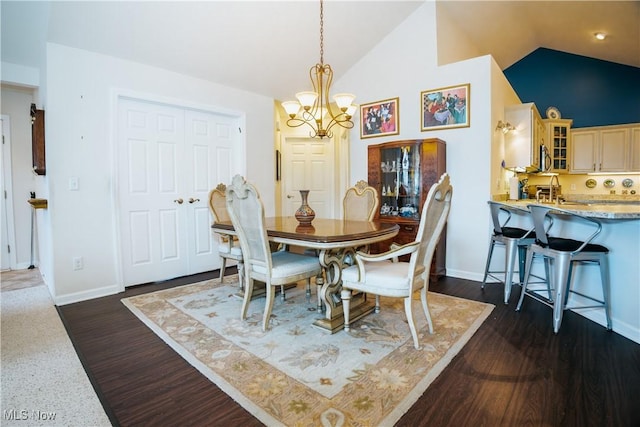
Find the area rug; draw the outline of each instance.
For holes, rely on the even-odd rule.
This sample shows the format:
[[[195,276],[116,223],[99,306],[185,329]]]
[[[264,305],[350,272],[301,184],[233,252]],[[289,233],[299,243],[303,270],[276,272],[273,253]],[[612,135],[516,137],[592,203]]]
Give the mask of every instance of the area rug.
[[[373,313],[354,323],[349,333],[341,331],[332,335],[311,325],[321,314],[315,310],[315,296],[308,302],[303,286],[287,289],[284,303],[278,296],[274,304],[270,331],[263,332],[261,326],[264,298],[251,301],[246,321],[240,321],[241,300],[236,296],[238,289],[237,276],[231,276],[222,284],[216,279],[129,298],[121,300],[127,307],[172,348],[242,406],[268,426],[391,426],[410,408],[477,330],[493,309],[492,305],[429,292],[429,304],[434,325],[434,334],[430,336],[418,299],[414,300],[416,325],[420,333],[421,350],[415,350],[400,300],[383,298],[381,313]]]

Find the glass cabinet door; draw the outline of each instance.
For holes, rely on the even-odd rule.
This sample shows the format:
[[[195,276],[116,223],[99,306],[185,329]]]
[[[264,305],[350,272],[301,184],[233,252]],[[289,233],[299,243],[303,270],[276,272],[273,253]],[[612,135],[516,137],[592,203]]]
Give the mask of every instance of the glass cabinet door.
[[[551,170],[557,172],[565,172],[569,170],[570,147],[570,137],[571,120],[561,119],[563,120],[548,121],[549,130],[548,134],[549,138],[549,152],[551,159]]]
[[[421,178],[419,145],[407,145],[405,146],[381,149],[380,156],[381,160],[380,165],[381,186],[380,190],[381,202],[380,217],[399,217],[419,219],[420,215]]]

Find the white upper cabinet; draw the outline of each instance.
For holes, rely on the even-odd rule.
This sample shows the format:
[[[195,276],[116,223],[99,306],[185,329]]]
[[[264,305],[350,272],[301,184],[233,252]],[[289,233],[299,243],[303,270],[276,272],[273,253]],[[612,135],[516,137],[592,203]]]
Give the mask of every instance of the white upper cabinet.
[[[640,171],[640,125],[632,125],[608,126],[576,129],[572,130],[572,146],[570,168],[570,173],[613,172],[633,172]]]
[[[546,127],[534,103],[526,103],[505,107],[505,121],[511,124],[515,129],[505,134],[504,138],[505,144],[505,155],[504,159],[506,168],[520,170],[524,170],[530,167],[539,168],[539,161],[540,147],[543,143],[546,135]]]
[[[574,129],[572,136],[572,144],[573,148],[570,165],[572,173],[587,173],[594,172],[596,168],[595,157],[596,157],[598,133],[593,130],[578,130]]]
[[[599,170],[602,172],[623,172],[628,170],[628,155],[630,144],[629,137],[629,129],[613,129],[611,130],[602,130],[600,133],[600,154],[599,152],[600,161]]]
[[[636,172],[640,172],[640,126],[635,126],[630,129],[630,141],[631,139],[630,148],[630,170]]]

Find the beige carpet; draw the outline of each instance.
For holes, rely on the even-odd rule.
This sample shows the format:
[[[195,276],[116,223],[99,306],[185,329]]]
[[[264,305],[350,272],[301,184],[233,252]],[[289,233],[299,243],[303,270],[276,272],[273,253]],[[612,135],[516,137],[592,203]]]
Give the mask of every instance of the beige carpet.
[[[112,426],[88,378],[60,319],[48,291],[35,270],[2,273],[1,314],[1,411],[0,425],[29,427],[36,426],[97,427]],[[40,279],[36,286],[28,283],[30,278]]]
[[[411,406],[471,337],[494,308],[490,305],[430,292],[429,302],[435,330],[434,336],[426,332],[421,335],[422,350],[415,350],[405,319],[401,300],[383,299],[382,313],[370,315],[355,323],[349,334],[343,331],[331,335],[310,325],[320,315],[314,309],[315,297],[306,302],[303,287],[288,290],[285,303],[277,298],[273,308],[272,329],[264,334],[260,328],[265,299],[257,299],[250,304],[247,321],[239,321],[241,301],[236,297],[237,283],[220,285],[218,279],[124,299],[123,303],[176,351],[247,410],[268,426],[284,425],[289,426],[393,425]],[[420,331],[428,331],[418,300],[414,300],[417,326]]]

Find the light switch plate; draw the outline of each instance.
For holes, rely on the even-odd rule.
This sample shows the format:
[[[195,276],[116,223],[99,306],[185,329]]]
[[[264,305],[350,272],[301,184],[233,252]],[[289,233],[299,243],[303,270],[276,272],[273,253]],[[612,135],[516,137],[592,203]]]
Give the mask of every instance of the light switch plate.
[[[70,191],[78,191],[79,187],[79,181],[78,177],[71,177],[70,176],[68,185]]]

